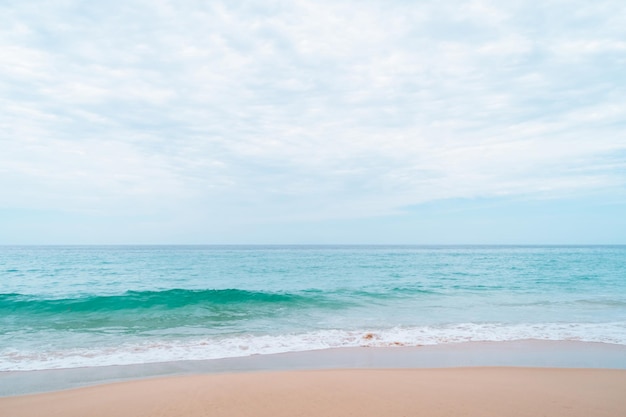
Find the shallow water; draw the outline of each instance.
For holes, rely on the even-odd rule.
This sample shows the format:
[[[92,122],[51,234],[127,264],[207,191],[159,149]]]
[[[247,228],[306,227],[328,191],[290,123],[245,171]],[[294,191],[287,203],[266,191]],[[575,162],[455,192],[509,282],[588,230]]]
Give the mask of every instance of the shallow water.
[[[193,359],[206,359],[351,346],[413,346],[472,341],[499,341],[527,339],[592,341],[626,345],[626,246],[537,247],[485,246],[435,247],[413,246],[61,246],[52,247],[0,247],[0,370],[23,370],[140,363]]]

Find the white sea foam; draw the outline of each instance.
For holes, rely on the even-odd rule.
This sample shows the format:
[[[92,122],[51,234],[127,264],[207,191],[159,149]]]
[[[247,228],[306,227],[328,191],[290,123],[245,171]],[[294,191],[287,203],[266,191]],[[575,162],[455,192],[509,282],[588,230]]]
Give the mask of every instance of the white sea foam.
[[[0,351],[0,371],[34,370],[163,362],[167,361],[213,359],[333,348],[366,346],[371,347],[411,346],[430,345],[476,341],[505,341],[531,339],[599,342],[626,345],[626,322],[607,323],[555,323],[533,324],[479,324],[471,323],[434,327],[424,327],[350,330],[321,330],[307,333],[257,336],[251,335],[221,338],[198,338],[183,340],[168,340],[139,343],[124,343],[114,347],[90,348],[79,348],[43,351],[26,351],[7,348]]]

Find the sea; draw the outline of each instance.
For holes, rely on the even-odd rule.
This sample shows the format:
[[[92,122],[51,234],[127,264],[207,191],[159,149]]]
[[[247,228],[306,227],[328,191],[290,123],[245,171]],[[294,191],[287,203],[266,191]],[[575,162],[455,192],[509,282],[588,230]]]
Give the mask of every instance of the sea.
[[[476,341],[554,340],[596,342],[626,346],[626,246],[0,246],[0,371],[37,370],[225,358],[358,346],[381,347],[439,345]]]

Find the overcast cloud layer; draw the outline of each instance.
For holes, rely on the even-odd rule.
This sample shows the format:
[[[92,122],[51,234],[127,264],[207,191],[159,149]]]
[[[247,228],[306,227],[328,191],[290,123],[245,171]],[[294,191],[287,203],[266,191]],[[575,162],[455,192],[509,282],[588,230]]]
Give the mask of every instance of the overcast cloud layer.
[[[617,226],[589,242],[626,243],[626,224],[617,213],[626,208],[626,4],[622,1],[222,1],[95,1],[4,1],[0,7],[0,223],[0,243],[305,243],[459,243],[493,241],[493,234],[478,235],[455,214],[457,234],[419,224],[420,209],[445,204],[440,214],[476,209],[477,201],[512,212],[502,223],[484,224],[491,229],[525,218],[514,205],[557,207],[559,202],[577,205],[567,220],[572,228],[592,218],[597,205],[610,206]],[[543,234],[551,225],[547,220],[536,234],[519,234],[500,241],[587,243],[584,235]]]

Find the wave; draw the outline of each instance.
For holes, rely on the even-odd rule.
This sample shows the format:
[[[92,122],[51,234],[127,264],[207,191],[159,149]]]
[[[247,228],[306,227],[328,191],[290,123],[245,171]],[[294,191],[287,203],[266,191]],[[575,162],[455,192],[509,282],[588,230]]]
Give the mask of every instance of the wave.
[[[171,289],[160,291],[129,291],[119,295],[95,295],[53,299],[37,297],[19,294],[0,294],[0,313],[44,313],[112,311],[146,309],[172,309],[193,306],[245,305],[252,305],[271,304],[276,305],[303,304],[322,301],[320,295],[308,295],[293,293],[279,293],[233,289],[218,289],[201,290]]]
[[[352,289],[344,288],[328,292],[318,289],[311,289],[292,292],[276,292],[235,289],[172,289],[157,291],[128,291],[122,294],[110,295],[85,295],[62,298],[55,298],[13,293],[0,295],[0,313],[35,314],[79,312],[109,312],[129,310],[173,309],[197,306],[213,307],[244,306],[254,307],[271,305],[283,307],[316,307],[337,308],[375,300],[436,295],[438,292],[411,287],[394,287],[375,290]]]

